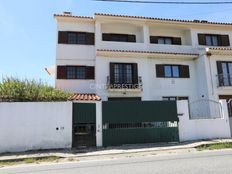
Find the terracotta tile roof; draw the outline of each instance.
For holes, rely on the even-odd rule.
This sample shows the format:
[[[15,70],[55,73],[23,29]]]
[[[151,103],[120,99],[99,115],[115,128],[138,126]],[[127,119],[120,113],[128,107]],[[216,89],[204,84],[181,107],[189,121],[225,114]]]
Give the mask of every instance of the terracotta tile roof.
[[[162,21],[180,22],[189,23],[193,23],[208,24],[224,25],[232,25],[232,23],[215,22],[211,22],[204,20],[184,20],[176,19],[160,18],[149,17],[137,16],[121,15],[112,14],[96,13],[95,14],[95,15],[102,16],[118,17],[128,18],[143,19],[157,20]]]
[[[225,51],[228,50],[228,51],[232,50],[232,47],[211,47],[213,48],[209,48],[209,50],[221,50]]]
[[[73,101],[100,101],[101,99],[101,97],[95,94],[81,93],[78,93],[74,94],[68,98],[68,100]]]
[[[58,14],[54,14],[54,17],[69,17],[78,18],[89,19],[93,19],[93,17],[87,16],[76,16],[70,15]]]
[[[212,22],[204,20],[184,20],[178,19],[162,18],[148,17],[138,16],[122,15],[112,14],[98,13],[93,14],[96,16],[101,16],[118,17],[127,18],[142,19],[155,20],[162,21],[177,22],[190,23],[201,24],[205,24],[222,25],[232,25],[232,23],[218,22]],[[71,17],[75,18],[90,19],[94,20],[94,17],[86,16],[79,16],[63,14],[54,14],[54,17]]]
[[[163,54],[178,55],[182,55],[195,56],[199,56],[199,54],[190,53],[186,53],[170,52],[160,52],[148,51],[144,51],[128,50],[113,50],[101,49],[97,49],[97,51],[108,52],[114,52],[129,53],[140,53],[144,54],[142,53],[147,54]]]

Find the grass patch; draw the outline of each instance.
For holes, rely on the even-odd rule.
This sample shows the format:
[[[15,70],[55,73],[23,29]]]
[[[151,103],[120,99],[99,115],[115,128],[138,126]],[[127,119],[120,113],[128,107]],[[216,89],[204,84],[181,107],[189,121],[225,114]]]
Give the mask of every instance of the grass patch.
[[[201,145],[197,147],[195,148],[200,151],[205,150],[212,150],[225,149],[232,148],[232,143],[216,143],[212,144],[209,144]]]
[[[53,156],[49,156],[47,157],[40,157],[28,158],[20,159],[8,160],[4,160],[0,161],[0,166],[9,166],[21,164],[28,164],[35,163],[50,162],[55,162],[59,160],[60,158],[61,160],[61,157]]]

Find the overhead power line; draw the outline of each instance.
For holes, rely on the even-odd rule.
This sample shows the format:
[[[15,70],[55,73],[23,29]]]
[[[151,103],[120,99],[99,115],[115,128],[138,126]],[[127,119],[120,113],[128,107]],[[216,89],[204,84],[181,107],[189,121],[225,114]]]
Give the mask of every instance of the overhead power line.
[[[150,4],[148,3],[153,4],[177,4],[194,5],[210,5],[227,4],[232,4],[232,1],[213,1],[215,2],[210,1],[200,2],[201,1],[196,2],[198,1],[193,2],[195,1],[190,2],[184,1],[148,1],[132,0],[94,0],[96,1],[113,2],[130,3],[145,3]]]

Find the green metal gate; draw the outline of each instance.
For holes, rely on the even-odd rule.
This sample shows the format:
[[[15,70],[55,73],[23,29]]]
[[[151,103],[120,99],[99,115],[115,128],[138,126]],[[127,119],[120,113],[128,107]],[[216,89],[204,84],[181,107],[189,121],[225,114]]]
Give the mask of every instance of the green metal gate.
[[[163,142],[172,142],[179,141],[178,128],[178,121],[176,101],[108,101],[102,103],[103,123],[103,146],[110,146],[126,144],[146,143]]]
[[[96,146],[96,104],[94,103],[73,103],[73,147],[85,147]]]

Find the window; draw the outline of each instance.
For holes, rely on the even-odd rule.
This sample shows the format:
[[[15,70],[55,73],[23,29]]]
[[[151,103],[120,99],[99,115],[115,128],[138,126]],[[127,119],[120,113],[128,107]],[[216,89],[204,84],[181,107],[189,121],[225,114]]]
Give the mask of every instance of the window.
[[[166,64],[162,65],[158,64],[156,66],[156,75],[157,77],[170,78],[188,78],[190,77],[189,70],[189,66],[187,65],[164,65]]]
[[[219,86],[232,86],[232,62],[228,62],[218,61],[217,64],[218,74]]]
[[[57,66],[57,79],[94,79],[94,67],[90,66]]]
[[[133,82],[132,66],[132,64],[115,64],[114,67],[114,77],[115,81],[113,82],[120,84],[132,84]]]
[[[165,37],[167,38],[163,37],[164,38],[160,37],[158,40],[158,44],[172,44],[172,38],[171,38]]]
[[[86,42],[86,33],[69,32],[68,35],[68,43],[71,44],[85,44]]]
[[[59,31],[58,39],[58,43],[61,44],[73,44],[90,45],[94,45],[94,33],[80,32]]]
[[[179,70],[180,67],[176,65],[165,65],[164,68],[165,77],[179,78],[180,77]]]
[[[150,36],[150,43],[155,44],[161,44],[176,45],[181,45],[181,41],[182,42],[180,37],[174,37],[158,36]]]
[[[199,45],[215,46],[230,46],[229,36],[228,35],[224,35],[210,34],[198,34],[198,39]]]
[[[218,37],[219,36],[213,35],[206,35],[205,39],[206,37],[206,45],[211,46],[219,46]]]
[[[87,68],[83,67],[77,67],[76,69],[76,73],[77,79],[85,79],[86,75],[86,70],[85,69]]]
[[[67,79],[75,79],[76,78],[75,71],[76,68],[72,66],[68,66],[70,67],[67,67]]]
[[[133,85],[138,85],[138,79],[137,64],[135,63],[110,63],[110,84],[115,85],[124,85],[129,88],[134,88],[135,86]]]
[[[104,41],[108,41],[123,42],[136,42],[136,35],[123,34],[107,33],[103,33],[102,36],[102,40]]]

